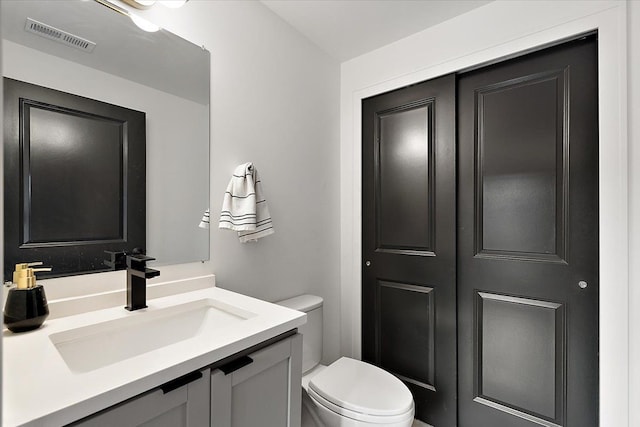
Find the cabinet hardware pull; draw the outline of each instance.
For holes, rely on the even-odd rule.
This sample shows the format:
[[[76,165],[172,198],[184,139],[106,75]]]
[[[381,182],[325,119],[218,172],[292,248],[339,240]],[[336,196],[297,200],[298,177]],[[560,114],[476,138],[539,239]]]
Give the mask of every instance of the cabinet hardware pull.
[[[253,359],[248,356],[243,356],[219,367],[220,370],[226,375],[227,375],[239,369],[252,363]]]
[[[163,392],[164,395],[172,391],[190,383],[199,379],[202,378],[203,375],[201,371],[195,371],[170,381],[160,386],[160,388]]]

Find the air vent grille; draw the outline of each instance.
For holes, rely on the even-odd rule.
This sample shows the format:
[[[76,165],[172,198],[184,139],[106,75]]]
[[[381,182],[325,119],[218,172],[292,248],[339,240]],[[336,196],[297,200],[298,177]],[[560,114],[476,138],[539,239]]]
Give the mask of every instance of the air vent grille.
[[[97,44],[88,40],[74,35],[51,26],[37,21],[31,18],[27,18],[25,26],[25,30],[27,31],[57,42],[88,52],[91,52]]]

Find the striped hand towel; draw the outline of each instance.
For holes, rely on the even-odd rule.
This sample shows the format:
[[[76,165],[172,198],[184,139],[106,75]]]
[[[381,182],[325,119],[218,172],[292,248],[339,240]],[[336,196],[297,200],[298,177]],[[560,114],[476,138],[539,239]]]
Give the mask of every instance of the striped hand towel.
[[[205,229],[209,229],[210,227],[210,209],[206,209],[205,213],[204,213],[200,223],[199,222],[199,227]]]
[[[255,166],[250,162],[237,166],[226,190],[224,197],[219,224],[219,228],[237,231],[240,242],[256,241],[261,238],[274,233],[271,217],[262,190],[262,185]]]

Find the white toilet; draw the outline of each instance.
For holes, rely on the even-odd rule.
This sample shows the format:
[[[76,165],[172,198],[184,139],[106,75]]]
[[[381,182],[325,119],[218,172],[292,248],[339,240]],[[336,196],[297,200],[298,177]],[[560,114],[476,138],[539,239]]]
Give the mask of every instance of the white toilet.
[[[391,374],[373,365],[354,359],[343,357],[328,366],[320,365],[322,350],[322,298],[311,295],[303,295],[278,302],[277,304],[307,313],[307,323],[298,329],[303,336],[303,370],[302,377],[303,399],[303,414],[306,410],[317,426],[338,427],[411,427],[414,415],[414,403],[410,391],[401,381]]]

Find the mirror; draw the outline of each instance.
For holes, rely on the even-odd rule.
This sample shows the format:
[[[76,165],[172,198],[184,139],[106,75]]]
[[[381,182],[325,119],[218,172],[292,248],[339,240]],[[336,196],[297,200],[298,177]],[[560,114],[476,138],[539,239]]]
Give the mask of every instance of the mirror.
[[[45,1],[2,0],[2,76],[146,113],[146,252],[157,259],[156,266],[208,260],[209,256],[209,231],[198,227],[201,217],[209,205],[209,103],[210,57],[209,52],[163,29],[148,33],[135,25],[129,17],[116,11],[103,1],[69,0]],[[19,186],[17,182],[5,182],[5,193],[8,186]],[[20,206],[5,206],[6,209],[20,210]]]

